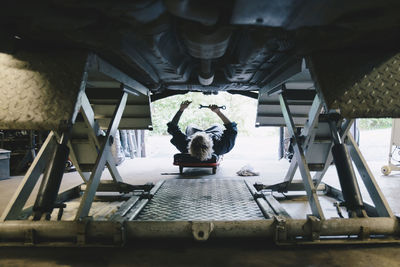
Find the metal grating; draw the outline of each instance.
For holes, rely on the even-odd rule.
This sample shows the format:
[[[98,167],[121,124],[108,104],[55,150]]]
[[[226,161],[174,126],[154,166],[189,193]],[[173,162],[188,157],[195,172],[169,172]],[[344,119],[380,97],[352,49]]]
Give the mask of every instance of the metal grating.
[[[206,220],[226,221],[241,220],[256,220],[265,219],[245,184],[243,180],[202,179],[201,180],[187,179],[176,179],[166,181],[137,217],[136,220],[143,221],[180,221],[195,220],[199,221]]]
[[[313,70],[318,86],[318,90],[322,95],[328,110],[333,109],[339,109],[342,116],[346,118],[383,118],[387,117],[400,118],[400,104],[398,100],[400,96],[400,53],[395,53],[389,50],[385,51],[374,50],[370,51],[363,50],[357,51],[348,50],[347,52],[327,53],[314,54],[311,58]]]

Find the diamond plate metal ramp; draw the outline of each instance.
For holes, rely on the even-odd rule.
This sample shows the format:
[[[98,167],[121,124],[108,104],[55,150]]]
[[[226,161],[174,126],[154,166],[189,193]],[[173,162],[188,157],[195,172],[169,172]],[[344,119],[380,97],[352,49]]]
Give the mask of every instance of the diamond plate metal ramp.
[[[334,109],[339,109],[342,116],[346,118],[383,118],[387,117],[400,118],[400,104],[398,100],[400,96],[400,53],[398,51],[383,51],[374,49],[372,50],[360,50],[356,51],[352,50],[337,52],[323,52],[315,54],[310,57],[310,63],[314,77],[316,78],[317,89],[323,97],[327,110]]]
[[[245,220],[260,220],[265,219],[249,190],[243,180],[204,179],[199,180],[187,179],[175,179],[166,181],[138,216],[135,220],[144,221],[189,221],[193,220],[197,221],[208,220],[222,221]]]

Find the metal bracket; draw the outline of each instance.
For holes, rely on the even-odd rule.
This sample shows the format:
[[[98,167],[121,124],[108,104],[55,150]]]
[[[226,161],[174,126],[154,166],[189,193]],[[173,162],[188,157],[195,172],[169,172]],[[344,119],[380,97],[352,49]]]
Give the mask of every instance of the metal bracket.
[[[288,238],[287,228],[286,225],[286,219],[280,216],[274,216],[275,224],[274,240],[276,244],[283,243],[287,242]]]
[[[369,228],[365,226],[361,226],[360,228],[360,232],[359,232],[358,236],[360,240],[366,240],[370,239],[370,232]]]
[[[113,244],[121,247],[125,245],[126,243],[126,234],[124,225],[120,223],[116,223],[115,228],[115,232],[113,236]]]
[[[320,239],[320,234],[322,225],[322,221],[318,218],[314,216],[310,215],[308,215],[307,218],[307,222],[304,226],[305,238],[311,240],[311,241],[315,241]]]
[[[34,229],[27,229],[25,232],[25,239],[24,243],[25,245],[34,246],[36,243],[36,230]]]
[[[50,132],[46,140],[43,144],[39,152],[28,170],[14,195],[1,216],[0,221],[11,220],[16,220],[21,212],[28,199],[38,180],[40,176],[43,172],[57,143],[55,137],[54,132]]]

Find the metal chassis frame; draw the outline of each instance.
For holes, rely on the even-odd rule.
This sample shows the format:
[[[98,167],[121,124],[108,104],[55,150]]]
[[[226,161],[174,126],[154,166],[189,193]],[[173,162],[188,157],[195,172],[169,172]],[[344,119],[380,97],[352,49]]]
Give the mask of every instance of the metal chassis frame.
[[[88,220],[76,221],[7,221],[0,224],[0,235],[2,239],[0,246],[88,246],[120,246],[144,239],[160,239],[183,238],[203,241],[207,239],[230,238],[245,238],[270,240],[279,245],[314,244],[355,244],[400,243],[398,238],[399,232],[399,221],[395,218],[364,218],[319,220],[312,216],[306,219],[287,219],[276,215],[273,219],[250,221],[177,221],[164,222],[158,221],[92,221]],[[197,234],[201,231],[207,234],[205,239],[199,239]]]

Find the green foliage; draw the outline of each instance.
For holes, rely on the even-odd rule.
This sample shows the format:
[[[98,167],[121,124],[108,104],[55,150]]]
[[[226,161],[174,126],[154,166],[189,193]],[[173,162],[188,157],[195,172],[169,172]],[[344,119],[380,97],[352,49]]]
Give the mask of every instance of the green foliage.
[[[381,129],[386,128],[390,128],[392,125],[392,119],[390,118],[376,119],[378,118],[369,118],[367,119],[359,119],[359,125],[360,129],[364,130]]]
[[[177,95],[162,99],[152,103],[152,117],[154,130],[150,132],[150,135],[167,135],[167,128],[166,124],[173,118],[179,108],[181,102],[185,100],[190,100],[193,102],[183,114],[179,123],[180,128],[184,131],[189,123],[197,124],[201,128],[206,129],[214,123],[223,123],[216,114],[208,109],[198,109],[200,104],[205,105],[214,104],[227,106],[223,112],[230,120],[238,123],[238,130],[241,135],[269,135],[278,133],[278,128],[261,127],[256,129],[254,126],[257,106],[257,100],[247,97],[239,95],[233,95],[225,92],[221,92],[217,95],[205,95],[201,93],[191,92],[184,95]],[[372,118],[366,119],[358,119],[360,129],[365,130],[387,128],[392,127],[392,118],[386,118],[380,119]]]
[[[171,120],[179,108],[181,101],[188,100],[194,101],[183,114],[179,123],[180,128],[184,130],[189,123],[193,123],[204,129],[208,128],[214,123],[222,123],[218,116],[209,109],[200,109],[198,108],[200,104],[205,105],[214,104],[227,106],[223,112],[230,120],[238,123],[238,129],[241,134],[249,134],[249,129],[254,128],[257,104],[257,100],[248,97],[237,95],[233,95],[225,92],[221,92],[217,95],[205,95],[201,93],[191,92],[184,95],[177,95],[156,101],[157,102],[152,103],[152,116],[154,129],[151,134],[167,134],[167,128],[166,124]]]

